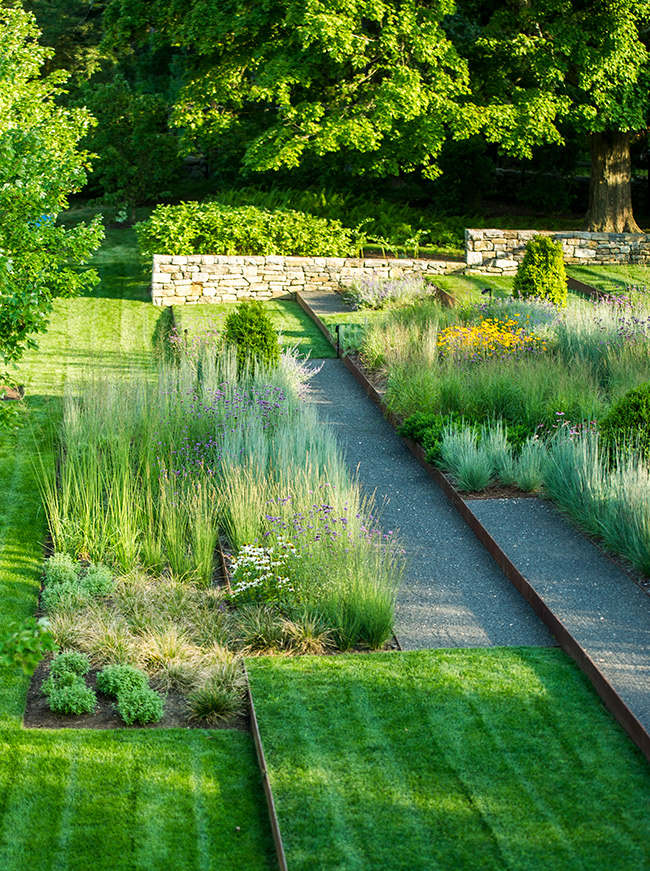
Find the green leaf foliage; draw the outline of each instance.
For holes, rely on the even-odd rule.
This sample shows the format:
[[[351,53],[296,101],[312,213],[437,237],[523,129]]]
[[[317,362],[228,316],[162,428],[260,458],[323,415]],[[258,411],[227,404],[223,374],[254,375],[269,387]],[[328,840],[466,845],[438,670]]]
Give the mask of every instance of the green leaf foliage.
[[[117,708],[120,715],[127,725],[154,723],[158,722],[163,718],[164,704],[162,697],[149,687],[133,687],[123,689],[118,696]]]
[[[93,713],[96,707],[97,700],[94,691],[86,685],[83,678],[70,672],[66,672],[58,678],[50,677],[43,683],[43,691],[48,700],[48,704],[53,712],[78,716]]]
[[[19,667],[25,675],[30,675],[34,672],[45,653],[56,650],[56,644],[50,629],[50,622],[45,618],[38,619],[31,617],[19,623],[13,623],[9,625],[6,637],[0,641],[0,664],[9,667]]]
[[[197,203],[191,202],[175,206],[158,206],[147,221],[139,223],[136,228],[140,247],[144,254],[162,253],[180,255],[203,254],[234,255],[312,255],[346,257],[358,251],[357,233],[343,226],[339,221],[324,219],[292,210],[282,209],[271,211],[250,206],[230,207],[215,203]]]
[[[523,261],[519,264],[513,285],[513,295],[518,298],[535,298],[547,300],[558,306],[566,307],[567,299],[567,280],[561,243],[556,243],[547,236],[536,236],[527,243]]]
[[[599,422],[600,433],[605,442],[611,446],[616,445],[622,448],[635,448],[646,454],[650,453],[650,381],[628,392],[617,402],[613,406]]]
[[[100,672],[97,677],[97,687],[99,691],[109,695],[118,696],[120,693],[136,689],[143,689],[148,685],[147,676],[143,671],[134,667],[126,665],[109,665]]]
[[[164,194],[180,169],[180,162],[176,137],[168,131],[167,123],[169,111],[168,103],[161,94],[140,93],[119,72],[110,82],[90,82],[83,90],[84,103],[99,123],[88,132],[85,142],[87,147],[98,155],[93,168],[92,179],[99,182],[104,190],[104,201],[114,204],[127,204],[133,218],[136,205]]]
[[[50,675],[57,679],[66,674],[71,674],[79,676],[84,676],[90,669],[90,662],[87,655],[75,650],[66,650],[59,654],[52,662],[50,668]]]
[[[82,187],[86,180],[88,155],[76,147],[92,122],[86,109],[64,109],[57,101],[65,77],[60,72],[43,79],[39,70],[51,53],[37,44],[39,33],[32,16],[20,8],[0,9],[0,217],[0,359],[6,366],[18,360],[26,348],[35,347],[34,334],[46,330],[54,297],[75,295],[92,286],[98,279],[93,271],[78,269],[103,237],[99,220],[69,229],[56,224],[55,220],[60,211],[66,208],[68,195]]]

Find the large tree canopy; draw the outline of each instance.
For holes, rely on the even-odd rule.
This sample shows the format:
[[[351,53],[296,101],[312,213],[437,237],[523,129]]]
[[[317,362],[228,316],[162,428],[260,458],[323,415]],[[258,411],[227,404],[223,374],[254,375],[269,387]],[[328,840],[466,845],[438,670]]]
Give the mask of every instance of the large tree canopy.
[[[417,168],[435,177],[436,160],[446,139],[462,139],[479,132],[511,155],[528,158],[534,145],[562,141],[563,124],[591,137],[593,170],[589,221],[593,229],[637,230],[631,211],[629,176],[629,133],[645,129],[648,106],[648,54],[645,43],[649,22],[649,0],[458,0],[459,10],[452,0],[299,0],[220,0],[108,0],[105,17],[109,41],[122,46],[138,39],[169,42],[187,51],[187,79],[176,106],[175,122],[197,141],[214,143],[226,131],[236,131],[245,141],[245,163],[254,170],[296,166],[309,154],[343,153],[351,170],[386,175]]]
[[[87,155],[76,147],[92,120],[86,110],[67,110],[57,105],[56,99],[65,76],[59,72],[43,79],[39,73],[49,53],[38,44],[39,32],[31,15],[20,8],[0,10],[0,359],[7,365],[16,361],[27,347],[35,347],[34,334],[46,329],[53,297],[74,295],[95,282],[97,276],[91,271],[80,271],[78,267],[101,241],[102,231],[99,221],[67,229],[54,223],[58,213],[67,207],[67,195],[80,189],[86,181]]]
[[[540,94],[548,105],[546,115],[530,122],[541,124],[540,134],[561,142],[561,125],[567,125],[576,132],[588,135],[591,141],[592,171],[588,223],[591,230],[638,231],[631,209],[629,141],[632,133],[647,130],[649,103],[649,57],[646,45],[650,23],[650,4],[645,0],[512,0],[459,0],[460,13],[450,27],[461,52],[468,58],[475,95],[486,104],[514,105]],[[506,148],[516,149],[517,128],[512,126],[499,137]]]
[[[452,0],[273,0],[263,3],[229,0],[215,4],[210,0],[110,0],[105,18],[109,41],[121,46],[139,37],[170,42],[187,50],[187,78],[175,110],[175,122],[199,141],[216,141],[221,133],[238,127],[247,138],[245,164],[258,170],[297,166],[307,154],[345,153],[353,170],[385,176],[417,168],[434,177],[437,172],[436,160],[446,139],[467,137],[483,129],[500,133],[516,124],[527,146],[541,142],[536,126],[527,126],[523,118],[543,116],[544,106],[505,107],[495,103],[487,109],[476,105],[471,96],[467,64],[443,30],[442,23],[454,9]]]

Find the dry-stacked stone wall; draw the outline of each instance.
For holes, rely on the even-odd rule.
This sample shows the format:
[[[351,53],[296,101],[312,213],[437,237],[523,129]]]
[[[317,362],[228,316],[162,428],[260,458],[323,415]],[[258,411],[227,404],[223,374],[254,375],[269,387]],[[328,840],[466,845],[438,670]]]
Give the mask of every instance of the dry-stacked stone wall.
[[[649,234],[535,231],[483,229],[466,229],[465,234],[465,259],[468,271],[488,273],[506,274],[515,272],[524,255],[526,243],[535,235],[544,235],[562,243],[565,262],[572,264],[592,265],[624,263],[650,264],[650,238]]]
[[[291,296],[297,292],[327,288],[338,289],[349,285],[352,281],[372,277],[384,279],[403,277],[409,275],[436,275],[465,270],[465,264],[457,261],[337,258],[323,257],[191,255],[185,256],[153,255],[152,298],[154,303],[161,306],[215,302],[232,302],[249,298],[265,299]]]

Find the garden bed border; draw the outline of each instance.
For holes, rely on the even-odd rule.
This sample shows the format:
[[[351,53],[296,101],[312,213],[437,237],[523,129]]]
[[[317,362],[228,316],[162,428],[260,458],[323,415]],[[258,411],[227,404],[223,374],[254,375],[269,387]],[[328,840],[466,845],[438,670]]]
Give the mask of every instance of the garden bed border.
[[[646,758],[650,762],[650,734],[624,701],[592,659],[554,612],[548,606],[530,583],[516,567],[472,511],[459,492],[442,472],[428,463],[421,447],[412,440],[401,437],[402,442],[409,449],[438,486],[503,572],[505,576],[525,599],[558,641],[561,647],[577,664],[591,682],[604,704]],[[385,408],[382,397],[359,367],[346,355],[340,359],[369,397],[379,408],[392,426],[396,428],[397,418]],[[298,292],[296,298],[301,307],[321,330],[332,346],[336,348],[329,331]]]

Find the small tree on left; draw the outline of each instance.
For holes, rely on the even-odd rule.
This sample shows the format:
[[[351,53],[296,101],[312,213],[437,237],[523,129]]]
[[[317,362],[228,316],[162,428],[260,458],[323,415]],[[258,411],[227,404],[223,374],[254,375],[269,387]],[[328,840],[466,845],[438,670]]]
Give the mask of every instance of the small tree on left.
[[[97,282],[96,272],[83,266],[104,237],[100,218],[67,229],[56,223],[57,215],[68,206],[67,197],[85,184],[89,155],[77,147],[93,120],[86,109],[65,109],[56,102],[67,76],[61,71],[41,77],[41,69],[52,52],[38,44],[40,33],[31,14],[20,8],[0,9],[0,361],[6,370],[18,360],[26,349],[38,347],[33,335],[46,330],[54,298],[77,295]]]

